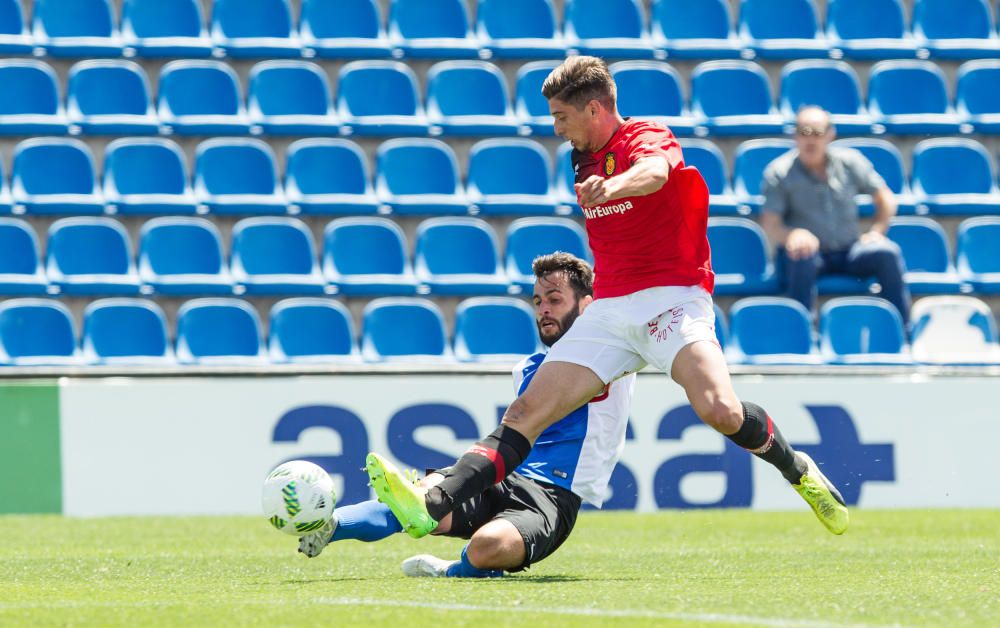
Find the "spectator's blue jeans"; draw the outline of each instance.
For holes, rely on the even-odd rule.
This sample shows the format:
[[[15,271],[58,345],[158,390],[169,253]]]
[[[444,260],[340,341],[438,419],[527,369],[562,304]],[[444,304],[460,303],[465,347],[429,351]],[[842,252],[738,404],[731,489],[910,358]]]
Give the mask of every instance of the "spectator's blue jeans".
[[[817,296],[817,278],[822,274],[841,273],[864,278],[875,277],[881,287],[881,296],[893,304],[899,310],[905,326],[909,322],[910,294],[903,278],[905,269],[900,249],[896,244],[890,241],[863,243],[856,241],[848,250],[820,252],[813,256],[797,260],[790,260],[783,249],[779,250],[779,268],[783,266],[788,296],[802,303],[811,312]]]

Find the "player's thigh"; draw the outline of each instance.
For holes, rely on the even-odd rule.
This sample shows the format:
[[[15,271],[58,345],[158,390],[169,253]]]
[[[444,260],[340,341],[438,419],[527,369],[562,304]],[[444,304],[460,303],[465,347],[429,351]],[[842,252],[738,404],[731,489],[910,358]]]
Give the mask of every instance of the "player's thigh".
[[[494,518],[475,531],[471,538],[467,551],[471,562],[478,567],[482,568],[511,570],[519,568],[524,564],[526,556],[526,549],[524,539],[516,526],[509,520],[502,518]]]
[[[683,387],[690,403],[698,416],[713,428],[725,434],[731,434],[738,430],[742,421],[742,407],[735,392],[723,353],[716,342],[704,341],[696,341],[685,346],[679,351],[673,362],[671,377]]]
[[[550,362],[546,360],[539,368],[526,389],[509,407],[502,418],[502,423],[515,429],[533,442],[546,428],[586,403],[604,388],[604,382],[589,368],[568,362]]]
[[[656,316],[640,325],[635,325],[630,328],[630,339],[634,344],[638,352],[649,365],[663,372],[683,385],[675,376],[675,363],[679,355],[686,347],[702,341],[714,344],[718,350],[718,342],[715,330],[715,315],[711,298],[708,293],[700,290],[695,293],[685,295],[683,300],[668,304],[666,309]]]

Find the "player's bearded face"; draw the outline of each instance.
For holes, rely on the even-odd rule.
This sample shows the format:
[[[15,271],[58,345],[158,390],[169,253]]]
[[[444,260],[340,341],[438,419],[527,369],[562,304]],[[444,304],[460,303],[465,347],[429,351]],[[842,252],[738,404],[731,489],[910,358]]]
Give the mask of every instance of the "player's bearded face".
[[[582,310],[580,298],[576,295],[563,272],[553,272],[541,278],[536,281],[533,300],[536,314],[536,321],[541,341],[547,346],[551,346],[561,338],[579,316]]]
[[[560,317],[550,316],[544,317],[538,320],[539,333],[543,344],[550,347],[562,337],[580,315],[578,300],[574,299],[571,302],[571,306],[567,312]]]

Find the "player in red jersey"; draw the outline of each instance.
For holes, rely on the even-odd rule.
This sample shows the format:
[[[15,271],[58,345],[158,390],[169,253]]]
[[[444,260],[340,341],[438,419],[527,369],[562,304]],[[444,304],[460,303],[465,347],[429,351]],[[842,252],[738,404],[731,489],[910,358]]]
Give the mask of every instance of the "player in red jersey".
[[[578,202],[584,210],[588,235],[595,260],[594,301],[552,349],[527,389],[509,406],[498,429],[468,450],[439,485],[429,489],[411,486],[381,467],[376,456],[370,456],[368,470],[377,492],[412,536],[428,534],[453,507],[500,481],[526,457],[535,439],[545,428],[599,394],[609,382],[649,365],[666,373],[684,389],[696,414],[708,425],[777,468],[810,505],[827,530],[841,535],[848,527],[848,512],[842,496],[806,454],[792,450],[770,417],[759,405],[740,401],[733,388],[725,359],[714,334],[713,283],[707,234],[708,191],[697,169],[685,167],[681,149],[670,130],[656,123],[622,119],[616,108],[616,86],[603,60],[580,55],[566,60],[549,75],[541,88],[553,115],[556,134],[572,143]]]

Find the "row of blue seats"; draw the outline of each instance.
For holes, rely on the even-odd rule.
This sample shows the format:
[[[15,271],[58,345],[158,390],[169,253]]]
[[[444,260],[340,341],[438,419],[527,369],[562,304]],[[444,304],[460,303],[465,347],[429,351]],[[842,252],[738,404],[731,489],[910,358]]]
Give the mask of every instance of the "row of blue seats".
[[[524,138],[491,138],[474,143],[463,169],[453,149],[444,141],[428,138],[399,138],[384,141],[376,150],[374,178],[363,150],[353,141],[337,138],[300,139],[288,147],[283,178],[271,146],[256,138],[216,138],[203,141],[196,149],[192,177],[181,148],[171,140],[159,138],[121,138],[106,145],[102,177],[97,175],[91,150],[81,140],[64,138],[31,138],[15,146],[10,186],[0,172],[0,213],[40,215],[151,214],[192,214],[243,215],[250,214],[547,215],[582,215],[576,201],[570,144],[558,147],[554,166],[543,144]],[[857,149],[868,158],[896,196],[900,214],[975,215],[1000,213],[1000,199],[993,160],[982,144],[969,138],[937,138],[920,141],[912,151],[912,178],[906,178],[903,157],[894,145],[878,137],[837,139],[834,145]],[[732,179],[721,149],[706,139],[681,139],[685,161],[699,170],[709,187],[711,215],[746,215],[759,211],[762,174],[769,163],[795,146],[791,139],[750,139],[736,147]],[[870,198],[859,197],[859,212],[865,217],[873,212]]]
[[[289,0],[214,0],[207,30],[197,0],[124,0],[118,27],[110,0],[35,0],[30,30],[25,28],[19,0],[1,0],[0,9],[1,51],[67,56],[165,56],[300,57],[404,57],[415,58],[562,57],[567,50],[600,56],[638,58],[809,57],[890,58],[928,56],[943,58],[999,57],[1000,49],[991,9],[986,0],[915,0],[910,28],[906,27],[901,0],[829,0],[824,28],[820,27],[814,0],[742,0],[734,29],[727,0],[653,0],[648,21],[641,0],[565,0],[562,24],[558,23],[552,0],[477,0],[475,25],[471,25],[465,0],[391,0],[387,23],[383,22],[376,0],[302,0],[298,25],[294,24]]]
[[[541,348],[532,310],[523,300],[509,297],[476,297],[463,300],[456,308],[453,333],[448,333],[440,308],[431,300],[415,297],[389,297],[372,300],[364,307],[359,341],[350,313],[342,303],[329,298],[303,297],[282,300],[271,307],[266,341],[256,309],[246,301],[233,298],[203,298],[184,302],[177,314],[175,339],[172,343],[164,313],[153,300],[114,298],[95,300],[85,308],[79,342],[70,310],[56,299],[20,298],[0,302],[0,365],[15,366],[109,364],[194,365],[247,365],[273,363],[428,362],[512,362]],[[931,362],[965,361],[1000,362],[995,320],[991,311],[979,300],[959,297],[974,304],[940,302],[936,296],[916,303],[911,352],[899,313],[886,301],[868,296],[830,299],[821,310],[817,335],[808,312],[797,302],[783,297],[750,297],[737,301],[730,309],[728,324],[716,305],[716,335],[731,364],[908,364],[916,360]],[[940,336],[966,338],[964,354],[941,349]],[[961,317],[948,316],[957,304],[965,306]]]
[[[339,218],[324,228],[322,253],[318,257],[309,228],[297,218],[259,217],[240,220],[232,229],[229,256],[225,255],[219,230],[204,218],[164,217],[147,220],[139,236],[137,264],[133,261],[131,241],[121,224],[110,218],[77,217],[57,220],[49,227],[44,265],[33,228],[21,219],[0,218],[0,294],[134,294],[183,295],[218,294],[283,295],[287,294],[402,295],[516,294],[529,291],[533,283],[531,264],[535,257],[561,249],[588,260],[589,252],[582,228],[572,220],[561,218],[524,218],[513,221],[506,230],[503,255],[496,231],[481,218],[441,217],[424,220],[417,228],[412,249],[398,225],[384,217]],[[943,227],[927,217],[894,218],[887,236],[901,248],[907,269],[906,281],[914,294],[980,293],[1000,295],[1000,218],[970,218],[959,225],[954,262]],[[775,295],[782,287],[764,233],[756,223],[744,218],[711,218],[708,228],[718,295]],[[852,277],[828,276],[820,279],[820,293],[865,293],[870,284]]]
[[[311,230],[300,220],[288,217],[257,217],[240,220],[232,228],[229,256],[225,254],[219,229],[206,219],[190,217],[162,217],[149,220],[141,228],[136,258],[127,232],[117,220],[103,217],[72,217],[54,221],[47,233],[45,260],[40,259],[37,235],[28,223],[18,218],[0,218],[0,294],[127,295],[235,295],[337,294],[373,296],[431,294],[435,295],[516,294],[531,288],[534,280],[530,265],[536,256],[560,250],[589,259],[585,233],[577,223],[563,218],[526,218],[514,221],[507,229],[503,261],[496,231],[482,219],[466,217],[430,218],[419,224],[411,254],[402,228],[386,217],[341,218],[330,222],[324,230],[322,252],[318,259]]]
[[[176,60],[162,67],[155,103],[145,70],[135,62],[122,60],[84,60],[71,66],[63,105],[56,74],[47,63],[29,59],[0,60],[0,134],[178,135],[437,135],[456,136],[553,135],[553,122],[540,88],[557,61],[532,61],[519,67],[513,104],[502,71],[490,62],[471,60],[438,61],[427,72],[426,98],[420,97],[413,69],[398,61],[354,61],[339,68],[335,98],[323,69],[312,61],[272,60],[257,63],[250,71],[244,104],[238,77],[226,62],[207,60]],[[705,61],[694,68],[689,91],[682,87],[679,75],[667,62],[636,60],[613,63],[609,68],[616,81],[621,114],[664,121],[679,136],[782,134],[791,130],[797,110],[807,103],[829,110],[840,134],[1000,133],[1000,60],[968,61],[959,68],[954,101],[950,97],[944,74],[933,61],[884,60],[871,67],[865,102],[857,73],[846,61],[802,60],[787,63],[782,70],[778,103],[774,101],[767,73],[756,62],[740,60]]]
[[[819,311],[818,329],[814,329],[811,314],[797,301],[783,297],[749,297],[736,301],[729,310],[728,330],[719,331],[719,326],[726,323],[717,315],[717,335],[724,344],[729,363],[762,365],[857,364],[872,365],[930,363],[1000,364],[1000,346],[997,342],[996,319],[987,305],[977,299],[966,297],[931,297],[915,301],[912,313],[912,330],[908,335],[898,311],[887,301],[875,297],[854,296],[829,299]]]

